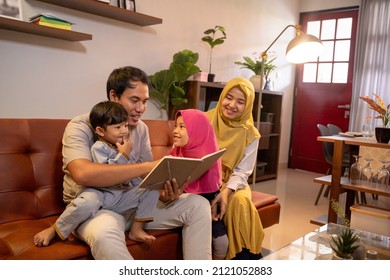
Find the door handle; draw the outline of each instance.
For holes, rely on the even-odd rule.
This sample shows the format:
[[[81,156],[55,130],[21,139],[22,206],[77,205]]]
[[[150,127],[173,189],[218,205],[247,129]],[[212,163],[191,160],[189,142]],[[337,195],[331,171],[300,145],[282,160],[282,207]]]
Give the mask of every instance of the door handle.
[[[346,104],[344,105],[338,105],[338,108],[346,109],[349,110],[350,108],[350,104]]]

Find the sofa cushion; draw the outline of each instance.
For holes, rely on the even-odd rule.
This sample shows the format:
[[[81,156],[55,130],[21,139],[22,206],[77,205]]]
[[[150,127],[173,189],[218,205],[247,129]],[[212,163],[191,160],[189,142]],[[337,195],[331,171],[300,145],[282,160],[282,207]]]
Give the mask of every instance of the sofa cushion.
[[[79,259],[92,258],[90,255],[90,249],[86,244],[77,240],[68,241],[70,240],[62,241],[57,238],[52,241],[50,246],[46,247],[36,247],[33,243],[33,236],[38,232],[52,225],[58,217],[56,215],[42,219],[28,220],[21,220],[0,225],[0,239],[4,246],[0,246],[0,258],[5,259],[39,259],[43,260],[48,259]]]
[[[37,219],[61,213],[64,208],[64,204],[62,201],[62,182],[63,178],[62,165],[62,135],[68,120],[24,119],[1,119],[0,130],[0,137],[1,141],[0,150],[0,224],[14,221],[30,219]]]

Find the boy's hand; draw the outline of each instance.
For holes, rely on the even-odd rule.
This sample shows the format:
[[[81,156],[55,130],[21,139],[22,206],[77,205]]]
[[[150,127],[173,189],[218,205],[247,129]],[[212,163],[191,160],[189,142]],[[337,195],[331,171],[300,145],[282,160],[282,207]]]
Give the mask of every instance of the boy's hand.
[[[130,154],[133,148],[133,142],[124,138],[123,139],[122,143],[118,142],[117,141],[116,145],[118,149],[118,152],[123,154],[128,157],[129,157]]]

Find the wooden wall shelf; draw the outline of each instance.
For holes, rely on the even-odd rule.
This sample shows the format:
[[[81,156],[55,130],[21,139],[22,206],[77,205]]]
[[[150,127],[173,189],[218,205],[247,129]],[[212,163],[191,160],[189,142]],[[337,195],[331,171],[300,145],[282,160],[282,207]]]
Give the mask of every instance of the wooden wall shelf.
[[[77,41],[92,40],[92,35],[83,33],[55,28],[50,27],[42,26],[28,22],[21,21],[3,17],[0,17],[0,28],[3,29],[20,32],[55,38],[70,41]]]
[[[162,19],[150,16],[140,13],[131,11],[113,6],[111,6],[108,4],[94,0],[36,0],[38,1],[52,4],[92,14],[114,19],[117,20],[142,26],[147,26],[162,23]]]

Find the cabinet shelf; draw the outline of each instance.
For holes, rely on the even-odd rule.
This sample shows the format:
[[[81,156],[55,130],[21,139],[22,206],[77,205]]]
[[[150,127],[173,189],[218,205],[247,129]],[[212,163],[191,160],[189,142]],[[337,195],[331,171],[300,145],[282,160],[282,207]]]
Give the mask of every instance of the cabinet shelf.
[[[390,191],[388,190],[383,186],[365,186],[357,184],[351,184],[348,178],[346,177],[341,177],[340,184],[341,188],[345,189],[358,191],[362,192],[375,194],[379,195],[388,196]],[[313,182],[326,185],[331,185],[331,181],[332,177],[331,175],[325,175],[327,176],[323,176],[315,178]]]
[[[88,13],[129,23],[135,24],[141,26],[146,26],[158,24],[162,24],[162,19],[154,17],[140,13],[131,11],[113,6],[105,3],[94,0],[36,0],[38,1],[53,4],[59,6]]]
[[[0,28],[3,29],[20,32],[48,37],[60,39],[70,41],[79,41],[92,40],[92,35],[90,34],[83,33],[44,26],[39,25],[28,22],[21,21],[3,17],[0,17]]]
[[[264,108],[263,111],[273,114],[273,119],[270,127],[264,126],[264,131],[262,131],[263,126],[260,126],[260,132],[262,136],[260,139],[257,160],[257,165],[261,162],[267,165],[260,165],[256,173],[256,182],[278,178],[277,176],[281,123],[281,110],[283,93],[266,90],[262,90],[262,104]],[[226,83],[218,83],[194,81],[187,81],[188,103],[183,105],[180,109],[196,108],[203,111],[207,111],[212,103],[218,101],[220,95]],[[253,111],[253,118],[256,119],[257,111],[255,107],[258,105],[259,92],[256,92],[256,94]],[[249,179],[250,184],[252,181],[252,175]]]

